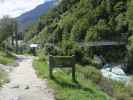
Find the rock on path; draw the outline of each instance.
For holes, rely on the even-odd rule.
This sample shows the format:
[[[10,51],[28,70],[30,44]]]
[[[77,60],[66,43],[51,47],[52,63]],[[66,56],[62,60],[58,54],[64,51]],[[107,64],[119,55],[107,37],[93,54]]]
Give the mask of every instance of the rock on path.
[[[15,68],[14,69],[9,75],[10,81],[10,83],[4,85],[0,91],[0,100],[54,100],[54,96],[51,90],[49,88],[48,90],[47,84],[47,80],[42,80],[37,78],[36,74],[32,66],[32,62],[33,58],[31,57],[18,56],[18,58],[19,66]]]

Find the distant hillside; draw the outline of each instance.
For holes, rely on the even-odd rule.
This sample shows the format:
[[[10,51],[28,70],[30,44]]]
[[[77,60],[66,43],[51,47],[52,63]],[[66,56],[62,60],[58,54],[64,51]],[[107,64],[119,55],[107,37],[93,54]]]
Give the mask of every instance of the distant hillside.
[[[45,3],[40,5],[34,9],[30,11],[23,14],[17,18],[19,25],[19,31],[24,31],[22,30],[26,29],[26,27],[30,25],[37,20],[40,16],[44,15],[57,4],[57,1],[55,0],[51,0],[46,2]]]
[[[42,16],[39,21],[30,28],[26,34],[26,40],[33,42],[42,44],[43,47],[46,48],[45,46],[48,45],[47,47],[48,47],[47,51],[48,53],[52,53],[54,55],[76,55],[77,57],[78,62],[86,63],[90,63],[89,61],[95,54],[99,54],[104,56],[108,61],[115,61],[123,59],[125,55],[126,49],[125,47],[107,47],[106,49],[103,47],[96,48],[92,48],[85,46],[79,46],[80,43],[84,44],[85,43],[96,41],[118,41],[120,40],[128,42],[127,36],[128,37],[130,32],[129,29],[129,22],[130,22],[132,26],[131,19],[128,23],[127,14],[129,5],[132,6],[132,4],[127,4],[127,1],[128,0],[62,0],[60,4],[51,11],[45,16]],[[130,9],[130,15],[132,11],[132,10],[131,6]],[[59,48],[57,51],[55,45]],[[55,44],[52,46],[47,44]],[[37,33],[38,34],[33,34],[33,33]],[[130,17],[132,17],[131,14]]]

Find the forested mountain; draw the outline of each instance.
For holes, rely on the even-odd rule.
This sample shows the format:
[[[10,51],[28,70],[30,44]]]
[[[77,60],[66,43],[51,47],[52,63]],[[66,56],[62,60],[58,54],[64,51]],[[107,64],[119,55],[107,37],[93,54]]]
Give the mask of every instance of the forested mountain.
[[[132,34],[133,20],[133,13],[132,9],[133,5],[133,1],[131,0],[62,0],[60,4],[46,15],[41,17],[36,24],[35,24],[25,33],[26,35],[26,41],[29,40],[32,42],[38,43],[42,44],[42,47],[45,47],[45,52],[61,55],[71,55],[73,54],[77,56],[77,60],[82,62],[84,63],[88,63],[89,59],[95,54],[101,54],[105,56],[105,58],[109,59],[109,61],[114,60],[118,60],[126,56],[132,58],[133,50],[133,38]],[[87,43],[91,41],[124,41],[129,44],[128,48],[129,54],[126,52],[126,48],[122,47],[108,47],[104,47],[92,48],[85,46],[78,45],[82,43]],[[128,43],[128,39],[129,37],[129,41]],[[53,44],[55,45],[50,45]],[[128,61],[131,62],[133,61]]]
[[[22,16],[17,17],[17,20],[19,24],[19,31],[22,31],[27,27],[36,21],[40,16],[45,15],[48,11],[56,6],[57,2],[56,0],[52,0],[45,2],[45,3],[40,5],[34,9],[21,15]]]

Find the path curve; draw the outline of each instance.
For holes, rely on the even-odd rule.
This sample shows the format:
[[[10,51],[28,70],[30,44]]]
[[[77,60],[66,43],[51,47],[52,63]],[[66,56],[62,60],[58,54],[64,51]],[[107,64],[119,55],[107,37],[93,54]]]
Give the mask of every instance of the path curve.
[[[37,78],[35,71],[32,66],[33,57],[32,59],[32,57],[18,56],[18,59],[19,65],[15,68],[14,69],[9,75],[10,81],[10,83],[5,84],[1,90],[0,91],[0,100],[54,100],[54,97],[52,93],[52,90],[48,89],[47,82],[47,80],[42,80]]]

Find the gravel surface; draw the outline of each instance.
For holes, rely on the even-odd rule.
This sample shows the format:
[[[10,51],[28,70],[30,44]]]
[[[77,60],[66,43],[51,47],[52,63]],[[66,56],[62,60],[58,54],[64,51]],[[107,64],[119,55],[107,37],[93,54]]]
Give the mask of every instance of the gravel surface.
[[[38,78],[37,77],[35,71],[32,66],[33,57],[18,56],[17,60],[19,65],[13,69],[14,70],[10,72],[9,75],[10,82],[4,85],[0,91],[0,100],[54,100],[54,98],[53,91],[50,89],[48,89],[47,82],[47,80],[42,80]]]

